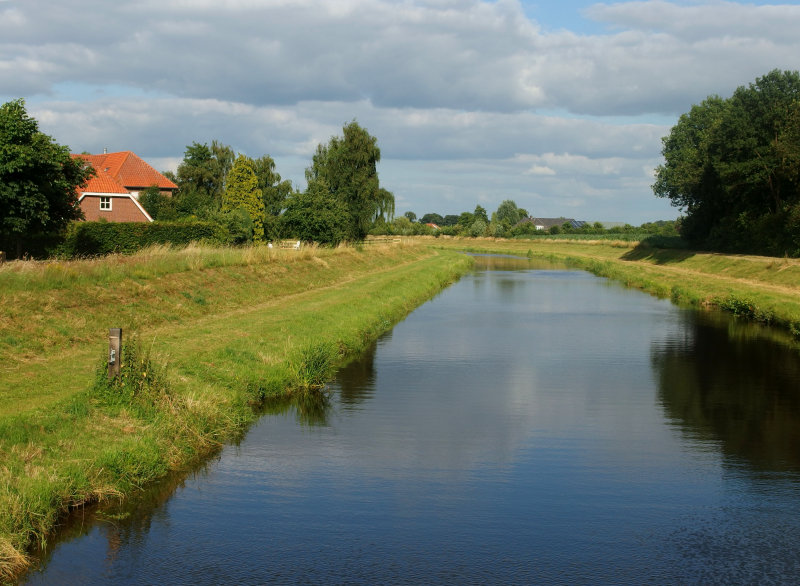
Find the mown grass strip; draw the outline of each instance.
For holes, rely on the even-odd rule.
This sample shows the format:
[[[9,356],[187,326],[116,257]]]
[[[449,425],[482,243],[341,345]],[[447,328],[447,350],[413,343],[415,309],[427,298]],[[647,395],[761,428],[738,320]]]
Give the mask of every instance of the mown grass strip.
[[[433,252],[425,247],[393,247],[389,250],[323,252],[305,259],[264,259],[261,264],[239,264],[155,273],[142,278],[143,296],[127,300],[144,311],[151,307],[155,317],[139,316],[140,329],[134,342],[127,328],[127,359],[137,367],[127,371],[138,391],[104,391],[103,341],[108,323],[102,305],[78,294],[95,286],[89,279],[76,286],[74,304],[83,310],[85,322],[76,324],[75,329],[100,329],[100,342],[76,353],[79,343],[46,352],[40,361],[17,361],[16,371],[5,370],[0,397],[18,405],[0,414],[0,577],[10,581],[29,562],[23,554],[32,543],[45,541],[55,524],[71,508],[102,499],[128,495],[172,470],[186,468],[219,448],[220,442],[240,435],[257,415],[252,407],[264,398],[318,386],[337,367],[469,268],[470,260],[454,252]],[[206,304],[182,313],[173,305],[175,320],[158,304],[165,292],[208,281],[196,276],[200,271],[214,281],[233,285],[207,286]],[[28,400],[5,382],[6,375],[16,373],[19,384],[34,397]],[[49,294],[61,295],[61,287],[41,287],[38,301],[47,304]],[[39,305],[32,299],[18,310],[31,312]],[[134,276],[118,277],[117,283],[130,283]],[[22,332],[23,344],[32,344],[31,335]]]

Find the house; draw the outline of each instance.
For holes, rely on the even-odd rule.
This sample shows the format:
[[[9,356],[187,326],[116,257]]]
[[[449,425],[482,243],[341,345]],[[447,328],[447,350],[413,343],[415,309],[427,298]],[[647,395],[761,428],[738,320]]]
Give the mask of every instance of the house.
[[[70,155],[74,158],[81,158],[94,167],[97,173],[83,188],[79,189],[79,203],[87,221],[96,221],[102,219],[114,222],[151,222],[152,219],[138,200],[140,193],[155,185],[162,194],[171,196],[179,187],[131,151],[123,151],[93,155]]]
[[[569,218],[560,217],[558,218],[540,218],[528,217],[520,221],[517,225],[528,223],[533,224],[537,230],[548,230],[554,226],[562,227],[566,222],[573,228],[582,228],[587,223],[584,221],[580,221]]]

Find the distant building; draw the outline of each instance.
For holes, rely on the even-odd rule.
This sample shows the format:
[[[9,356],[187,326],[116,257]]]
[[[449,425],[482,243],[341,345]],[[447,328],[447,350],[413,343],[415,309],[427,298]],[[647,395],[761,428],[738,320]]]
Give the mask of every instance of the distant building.
[[[70,155],[74,158],[82,158],[98,172],[79,192],[79,203],[87,221],[94,221],[105,219],[112,222],[152,222],[152,219],[138,200],[140,193],[155,185],[163,195],[172,195],[179,187],[131,151],[94,155]]]
[[[573,228],[581,228],[588,223],[585,221],[580,221],[569,218],[560,217],[558,218],[540,218],[528,217],[520,221],[517,225],[529,223],[534,225],[537,230],[548,230],[554,226],[562,227],[566,222]]]

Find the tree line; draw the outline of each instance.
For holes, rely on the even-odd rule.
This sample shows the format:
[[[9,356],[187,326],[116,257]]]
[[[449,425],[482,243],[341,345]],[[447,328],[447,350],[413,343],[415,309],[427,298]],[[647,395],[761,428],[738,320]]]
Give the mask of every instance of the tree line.
[[[297,190],[276,171],[275,161],[268,155],[251,158],[216,140],[210,144],[194,142],[186,148],[183,159],[175,172],[163,173],[179,186],[174,196],[162,195],[156,186],[149,187],[138,199],[154,220],[178,222],[199,220],[220,225],[233,243],[258,242],[288,238],[334,245],[340,242],[362,240],[376,221],[393,218],[395,196],[380,185],[377,169],[381,154],[375,137],[354,120],[344,126],[342,136],[333,136],[327,144],[319,145],[306,172],[307,186],[305,191]],[[43,253],[54,250],[65,241],[67,226],[83,217],[78,201],[78,188],[85,186],[96,171],[80,159],[71,157],[68,147],[60,145],[39,130],[37,121],[26,112],[24,100],[20,99],[0,105],[0,248],[21,257],[24,247]]]
[[[274,160],[268,154],[254,160],[215,140],[209,145],[195,142],[188,146],[176,173],[165,172],[180,188],[173,197],[163,195],[156,189],[147,190],[140,198],[141,203],[155,220],[178,220],[182,218],[211,219],[225,224],[239,242],[260,242],[289,238],[334,245],[344,241],[358,241],[364,238],[376,219],[394,215],[394,195],[380,185],[377,169],[381,154],[376,138],[354,120],[343,127],[343,136],[333,136],[326,145],[319,145],[306,172],[307,186],[305,191],[297,190],[277,172]]]
[[[681,235],[694,246],[724,251],[758,253],[780,255],[800,255],[800,74],[796,71],[774,70],[746,86],[739,86],[727,100],[714,94],[684,113],[663,141],[664,163],[657,168],[653,190],[656,196],[667,198],[686,215],[681,219]]]
[[[377,235],[419,235],[477,237],[520,238],[566,234],[587,235],[634,235],[678,237],[677,223],[673,221],[659,221],[645,223],[638,227],[628,224],[611,226],[607,228],[600,222],[586,223],[577,227],[565,219],[564,223],[539,230],[531,220],[529,212],[525,209],[517,206],[514,200],[504,200],[493,213],[489,214],[483,206],[477,205],[473,212],[466,211],[456,215],[443,215],[436,213],[427,213],[418,218],[415,212],[409,211],[389,221],[378,219],[370,233]]]

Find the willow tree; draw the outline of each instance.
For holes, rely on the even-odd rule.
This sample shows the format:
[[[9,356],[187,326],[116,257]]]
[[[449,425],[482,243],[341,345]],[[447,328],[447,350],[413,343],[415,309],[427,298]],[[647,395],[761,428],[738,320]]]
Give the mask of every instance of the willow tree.
[[[354,120],[343,127],[343,137],[332,137],[327,145],[319,145],[310,166],[306,171],[306,178],[310,186],[321,180],[328,187],[330,194],[345,204],[348,211],[348,220],[345,232],[347,240],[361,240],[365,237],[374,221],[380,217],[391,219],[394,213],[394,197],[392,193],[380,187],[377,169],[381,154],[377,144],[377,139],[371,135]]]
[[[243,209],[247,211],[253,223],[253,238],[255,242],[264,242],[264,225],[265,209],[262,192],[259,188],[258,180],[252,159],[240,153],[236,159],[227,177],[227,185],[223,198],[222,211],[227,212],[237,209]]]

